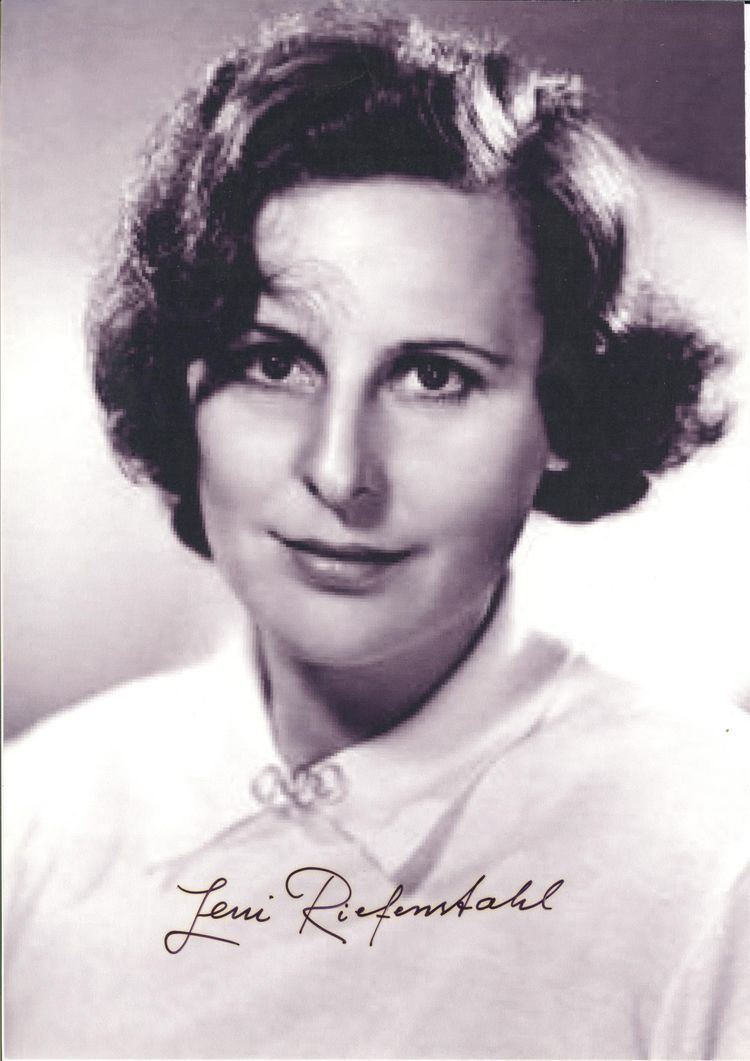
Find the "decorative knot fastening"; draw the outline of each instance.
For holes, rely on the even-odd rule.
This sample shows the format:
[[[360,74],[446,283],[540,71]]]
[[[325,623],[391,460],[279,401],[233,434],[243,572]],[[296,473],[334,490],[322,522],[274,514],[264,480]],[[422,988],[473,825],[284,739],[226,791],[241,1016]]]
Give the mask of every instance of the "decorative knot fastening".
[[[317,804],[331,804],[339,802],[345,794],[345,781],[343,773],[338,764],[331,762],[298,767],[289,774],[276,764],[270,764],[261,771],[250,784],[250,792],[259,804],[267,807],[282,808],[292,806],[302,809],[308,809]]]

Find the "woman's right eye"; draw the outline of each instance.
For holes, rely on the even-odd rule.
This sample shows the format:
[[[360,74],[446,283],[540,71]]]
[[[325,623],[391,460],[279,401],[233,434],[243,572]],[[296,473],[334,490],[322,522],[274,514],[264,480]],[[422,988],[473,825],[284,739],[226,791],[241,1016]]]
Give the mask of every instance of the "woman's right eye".
[[[243,381],[268,389],[308,393],[316,390],[320,383],[320,375],[313,365],[298,354],[279,344],[250,346],[244,350]]]

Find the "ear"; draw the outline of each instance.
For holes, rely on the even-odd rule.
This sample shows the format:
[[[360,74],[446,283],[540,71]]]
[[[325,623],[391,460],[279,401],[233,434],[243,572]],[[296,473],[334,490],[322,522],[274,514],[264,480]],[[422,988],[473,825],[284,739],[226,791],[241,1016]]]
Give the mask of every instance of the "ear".
[[[206,373],[206,366],[204,360],[199,359],[190,363],[187,369],[186,379],[187,387],[191,402],[195,404],[198,398],[199,390],[205,379]]]

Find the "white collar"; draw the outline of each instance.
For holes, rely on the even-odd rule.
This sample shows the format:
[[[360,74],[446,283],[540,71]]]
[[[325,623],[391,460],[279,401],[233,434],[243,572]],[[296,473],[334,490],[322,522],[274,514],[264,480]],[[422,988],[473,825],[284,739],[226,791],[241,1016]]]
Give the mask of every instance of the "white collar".
[[[416,714],[380,736],[352,745],[316,766],[334,772],[342,781],[337,802],[316,801],[313,808],[353,841],[395,881],[415,884],[421,876],[424,850],[439,840],[441,822],[494,761],[533,729],[545,709],[552,682],[569,655],[560,644],[527,632],[520,621],[509,592],[467,658]],[[186,736],[185,749],[198,755],[194,765],[187,761],[173,798],[179,800],[180,818],[189,810],[189,822],[178,839],[164,831],[155,840],[151,860],[160,863],[188,854],[264,809],[254,793],[254,782],[269,769],[286,778],[290,777],[275,747],[254,653],[249,652],[245,631],[231,638],[218,653],[191,670],[190,687],[204,706],[194,712],[193,733]]]

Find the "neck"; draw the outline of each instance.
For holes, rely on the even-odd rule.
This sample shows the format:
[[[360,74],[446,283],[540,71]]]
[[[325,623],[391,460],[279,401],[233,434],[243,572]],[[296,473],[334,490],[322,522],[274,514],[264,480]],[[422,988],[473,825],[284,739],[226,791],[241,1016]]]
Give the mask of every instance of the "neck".
[[[427,699],[466,658],[489,621],[502,594],[502,585],[490,599],[464,615],[448,627],[386,659],[360,664],[337,666],[316,663],[298,657],[277,639],[260,631],[258,640],[261,664],[276,742],[281,756],[292,769],[323,759],[353,744],[387,731],[420,709]]]

